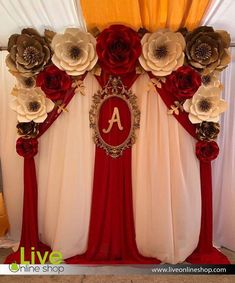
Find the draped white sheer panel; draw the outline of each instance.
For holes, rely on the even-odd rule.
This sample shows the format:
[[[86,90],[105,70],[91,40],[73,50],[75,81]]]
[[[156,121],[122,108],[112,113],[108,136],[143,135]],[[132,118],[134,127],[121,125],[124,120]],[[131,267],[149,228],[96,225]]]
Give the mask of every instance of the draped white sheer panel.
[[[4,198],[6,203],[9,221],[11,226],[10,229],[10,237],[16,240],[19,238],[21,227],[22,201],[22,193],[23,181],[22,177],[23,171],[23,166],[22,159],[17,156],[15,148],[16,134],[16,116],[14,112],[9,109],[10,93],[15,81],[14,77],[8,72],[5,62],[7,52],[0,52],[0,122],[0,156],[2,168],[3,185],[4,193]]]
[[[25,27],[35,27],[38,31],[43,32],[45,27],[57,31],[63,31],[66,27],[70,26],[74,26],[79,27],[84,30],[86,29],[79,1],[69,0],[4,0],[0,0],[0,46],[7,46],[8,39],[11,34],[18,33]]]
[[[89,226],[92,189],[95,146],[92,137],[92,132],[89,125],[89,113],[93,93],[97,91],[99,86],[95,78],[88,74],[84,82],[86,90],[86,96],[76,95],[67,108],[70,113],[63,113],[40,139],[40,144],[37,165],[38,170],[37,174],[38,178],[39,202],[39,230],[42,234],[41,239],[55,250],[60,250],[65,258],[81,253],[85,252],[87,243],[88,231]]]
[[[232,57],[232,61],[228,67],[228,68],[223,71],[221,79],[224,86],[223,97],[228,103],[228,108],[221,120],[221,132],[219,136],[218,142],[220,149],[220,155],[214,164],[213,173],[214,205],[214,240],[217,245],[223,246],[235,251],[235,173],[235,122],[235,79],[235,48],[231,48]]]
[[[157,94],[155,89],[149,89],[149,77],[145,74],[138,78],[132,89],[137,96],[141,114],[141,121],[136,144],[133,147],[133,156],[132,160],[133,174],[134,209],[137,245],[139,250],[143,255],[156,257],[165,262],[175,263],[184,261],[193,251],[197,246],[200,229],[201,203],[199,163],[195,155],[195,140],[187,133],[173,116],[167,114],[167,109],[160,96]]]
[[[132,88],[138,98],[138,102],[141,112],[141,123],[137,141],[133,148],[133,182],[134,210],[137,244],[140,251],[144,255],[156,257],[164,261],[172,263],[183,261],[194,250],[197,245],[200,228],[200,186],[199,165],[194,153],[195,141],[190,136],[179,124],[174,117],[167,115],[167,110],[159,95],[153,90],[149,90],[149,80],[147,75],[142,75],[134,84]],[[37,170],[39,203],[39,228],[40,238],[55,250],[60,250],[65,258],[82,253],[86,250],[89,225],[95,146],[92,140],[92,133],[89,127],[89,111],[91,104],[92,95],[98,90],[99,86],[95,78],[88,74],[85,80],[86,96],[76,95],[68,106],[69,113],[63,113],[45,134],[40,139],[39,154],[35,157]],[[23,159],[17,156],[15,151],[16,129],[16,115],[8,106],[11,89],[14,83],[14,79],[6,69],[4,61],[6,52],[1,54],[0,133],[0,152],[2,163],[5,200],[10,222],[10,237],[19,240],[21,225],[22,201],[23,184],[22,179]]]

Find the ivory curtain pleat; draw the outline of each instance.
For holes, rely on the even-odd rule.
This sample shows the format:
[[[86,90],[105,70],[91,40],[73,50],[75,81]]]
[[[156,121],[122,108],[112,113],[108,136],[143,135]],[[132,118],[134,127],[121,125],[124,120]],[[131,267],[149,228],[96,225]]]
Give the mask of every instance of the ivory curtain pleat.
[[[23,194],[23,161],[17,156],[15,148],[16,134],[16,124],[17,122],[15,113],[9,109],[10,96],[11,90],[15,82],[14,78],[8,71],[5,62],[7,52],[3,50],[0,54],[0,155],[3,181],[2,179],[4,196],[10,226],[9,237],[15,240],[18,240],[20,236]]]
[[[179,1],[171,0],[133,0],[129,1],[121,0],[81,0],[81,5],[83,13],[88,29],[96,27],[103,29],[113,23],[120,23],[125,24],[137,30],[142,26],[151,31],[161,28],[169,28],[173,30],[176,30],[181,27],[188,27],[190,30],[198,26],[201,21],[211,2],[211,0],[177,0]]]
[[[234,120],[235,106],[235,97],[234,95],[235,83],[234,79],[235,75],[235,48],[231,48],[232,61],[226,70],[223,71],[221,79],[224,86],[223,97],[228,103],[228,108],[221,120],[221,132],[219,136],[218,142],[220,149],[220,154],[218,158],[214,163],[213,172],[214,214],[214,240],[217,245],[226,247],[234,251],[235,251],[235,198],[235,174],[234,176],[235,168],[235,126]]]
[[[136,143],[132,149],[132,174],[135,222],[137,247],[142,255],[156,257],[164,262],[176,263],[184,261],[187,256],[191,254],[197,245],[200,230],[201,200],[199,163],[195,155],[195,141],[183,128],[173,116],[167,114],[167,109],[160,96],[156,92],[155,88],[149,88],[149,79],[146,74],[139,77],[132,87],[133,92],[137,95],[139,107],[141,112],[140,129],[137,131],[138,135]]]

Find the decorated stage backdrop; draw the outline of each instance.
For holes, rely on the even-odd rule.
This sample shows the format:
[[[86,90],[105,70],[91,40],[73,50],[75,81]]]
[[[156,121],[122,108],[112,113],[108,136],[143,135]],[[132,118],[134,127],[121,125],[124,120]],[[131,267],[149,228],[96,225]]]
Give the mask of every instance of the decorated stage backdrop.
[[[24,165],[22,177],[24,181],[23,216],[20,246],[25,248],[26,257],[30,256],[31,246],[42,253],[51,249],[61,250],[67,263],[152,263],[167,262],[174,263],[186,261],[193,263],[229,263],[226,257],[212,246],[212,201],[211,162],[220,154],[216,140],[219,130],[219,117],[226,109],[226,103],[220,96],[222,86],[218,78],[220,72],[228,65],[230,58],[228,49],[230,42],[229,34],[224,31],[216,31],[211,27],[199,27],[192,31],[181,29],[177,32],[159,30],[151,33],[143,28],[137,32],[124,25],[113,25],[100,32],[97,28],[88,34],[75,28],[67,28],[62,35],[48,30],[42,35],[32,28],[23,29],[21,34],[12,35],[9,40],[6,65],[18,81],[11,91],[11,107],[17,114],[17,129],[19,137],[16,142],[16,151],[22,157]],[[19,261],[19,250],[7,257],[6,263]],[[40,227],[38,227],[38,203],[46,212],[41,214]],[[57,223],[53,222],[54,214],[60,211]],[[54,175],[48,175],[48,168],[54,168]],[[49,147],[51,137],[57,146]],[[57,131],[50,137],[50,131],[56,127]],[[61,196],[60,203],[56,200],[58,192]],[[43,192],[38,201],[38,190]],[[60,204],[65,210],[59,210]]]

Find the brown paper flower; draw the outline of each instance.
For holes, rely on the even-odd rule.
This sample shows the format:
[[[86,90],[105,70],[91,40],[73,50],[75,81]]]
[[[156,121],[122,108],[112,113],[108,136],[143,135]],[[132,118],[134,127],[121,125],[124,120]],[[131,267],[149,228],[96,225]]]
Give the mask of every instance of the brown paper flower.
[[[204,140],[211,141],[216,139],[220,131],[220,127],[219,123],[209,122],[203,122],[197,126],[196,133],[198,137],[200,140]]]
[[[39,124],[32,121],[28,123],[18,123],[16,127],[17,127],[18,131],[18,133],[20,136],[24,136],[26,138],[33,138],[37,136],[39,132]]]
[[[209,73],[214,70],[218,70],[220,71],[227,67],[227,66],[230,61],[230,55],[228,50],[230,43],[230,37],[228,33],[224,31],[214,31],[212,27],[203,26],[197,28],[191,32],[186,35],[186,56],[189,64],[196,68],[200,70],[205,74]]]
[[[8,67],[10,72],[14,75],[20,74],[26,77],[31,77],[40,72],[49,61],[51,56],[50,48],[47,42],[44,37],[40,36],[37,31],[31,28],[27,28],[22,30],[21,34],[15,34],[10,37],[8,43],[8,49],[9,53],[6,59],[6,63]]]

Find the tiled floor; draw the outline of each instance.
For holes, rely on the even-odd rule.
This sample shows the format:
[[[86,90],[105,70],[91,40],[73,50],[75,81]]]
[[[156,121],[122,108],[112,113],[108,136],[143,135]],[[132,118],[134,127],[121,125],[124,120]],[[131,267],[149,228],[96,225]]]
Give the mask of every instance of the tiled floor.
[[[235,283],[235,275],[185,275],[142,275],[122,276],[106,275],[108,276],[100,275],[94,275],[68,276],[64,275],[62,276],[0,276],[0,282],[9,283],[16,283],[20,282],[25,283],[54,283],[71,283],[69,282],[78,283],[169,283],[173,282],[192,283],[230,283]],[[231,262],[231,263],[235,264],[235,252],[226,249],[222,249],[223,253],[227,255]],[[3,263],[5,256],[9,254],[11,250],[7,249],[0,249],[0,263]]]

